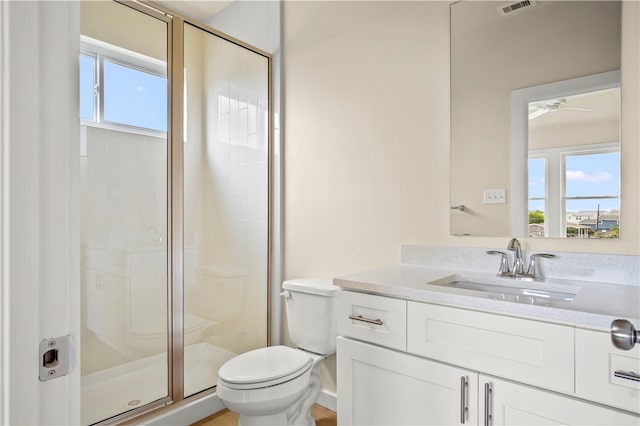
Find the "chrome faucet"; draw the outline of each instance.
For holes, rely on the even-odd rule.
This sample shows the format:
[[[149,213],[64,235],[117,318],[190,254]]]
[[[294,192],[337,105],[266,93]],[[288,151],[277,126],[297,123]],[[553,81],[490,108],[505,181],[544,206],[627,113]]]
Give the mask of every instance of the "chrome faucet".
[[[513,269],[509,267],[508,256],[506,252],[491,250],[486,252],[487,254],[496,255],[501,255],[501,261],[498,273],[498,276],[530,281],[537,280],[542,280],[542,276],[538,273],[536,265],[536,258],[555,258],[556,256],[552,254],[542,253],[532,254],[529,259],[529,265],[526,274],[524,270],[524,259],[522,253],[521,244],[517,238],[512,238],[507,246],[507,250],[515,252],[514,253]]]
[[[512,238],[508,244],[507,250],[514,251],[514,261],[512,270],[514,274],[524,274],[524,265],[522,255],[521,244],[517,238]]]

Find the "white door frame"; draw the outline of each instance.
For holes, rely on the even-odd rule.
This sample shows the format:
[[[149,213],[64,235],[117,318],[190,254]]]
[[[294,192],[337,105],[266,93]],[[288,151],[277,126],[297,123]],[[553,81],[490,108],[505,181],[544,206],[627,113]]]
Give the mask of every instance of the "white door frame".
[[[79,175],[78,63],[80,23],[79,2],[35,2],[1,1],[0,7],[0,233],[2,240],[0,251],[0,424],[80,424],[80,369],[78,365],[66,376],[47,381],[39,381],[39,342],[46,338],[71,335],[76,344],[75,357],[79,360],[80,313],[79,238],[80,212],[78,207]]]

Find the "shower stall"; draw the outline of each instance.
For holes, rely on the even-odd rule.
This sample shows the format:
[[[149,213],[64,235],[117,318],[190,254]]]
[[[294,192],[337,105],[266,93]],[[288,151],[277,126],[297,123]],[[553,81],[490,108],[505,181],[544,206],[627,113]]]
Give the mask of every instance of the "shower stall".
[[[219,367],[234,355],[269,344],[269,279],[271,131],[271,55],[174,13],[134,2],[107,1],[81,3],[80,107],[81,119],[80,169],[82,324],[81,370],[81,416],[83,424],[118,422],[166,405],[213,392]]]

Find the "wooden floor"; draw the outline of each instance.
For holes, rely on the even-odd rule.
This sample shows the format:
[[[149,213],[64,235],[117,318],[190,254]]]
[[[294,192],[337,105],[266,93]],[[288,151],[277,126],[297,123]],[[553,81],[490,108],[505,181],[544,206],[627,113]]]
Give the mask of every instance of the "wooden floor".
[[[237,426],[238,422],[238,415],[227,410],[224,410],[200,421],[190,426]],[[316,421],[316,426],[336,426],[337,424],[336,413],[322,406],[316,404],[312,408],[312,416]]]

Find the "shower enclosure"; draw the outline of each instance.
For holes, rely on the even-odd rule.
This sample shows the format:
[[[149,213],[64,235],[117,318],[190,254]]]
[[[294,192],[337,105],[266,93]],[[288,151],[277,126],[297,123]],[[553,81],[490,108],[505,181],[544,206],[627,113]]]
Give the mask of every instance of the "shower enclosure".
[[[219,366],[236,354],[269,344],[269,184],[271,148],[270,56],[193,21],[134,2],[83,2],[81,6],[80,104],[81,116],[81,214],[82,346],[81,350],[82,392],[82,424],[119,421],[162,406],[213,391]]]

